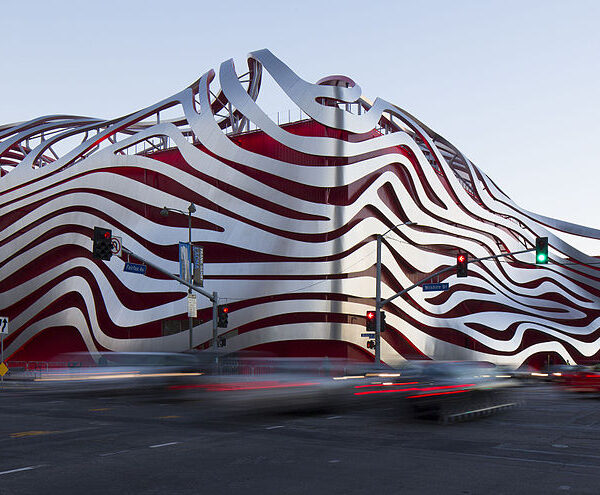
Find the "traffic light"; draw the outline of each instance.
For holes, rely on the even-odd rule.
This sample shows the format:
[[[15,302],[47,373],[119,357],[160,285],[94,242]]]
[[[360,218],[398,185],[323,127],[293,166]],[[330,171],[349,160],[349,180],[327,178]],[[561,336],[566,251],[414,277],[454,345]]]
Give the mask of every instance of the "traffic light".
[[[467,277],[468,274],[467,269],[468,258],[466,254],[457,254],[457,261],[456,265],[457,271],[457,277]]]
[[[375,331],[376,329],[376,318],[375,311],[367,311],[366,314],[366,327],[367,331]]]
[[[386,315],[384,311],[380,311],[380,332],[384,332],[386,329],[386,319],[385,321]]]
[[[367,348],[370,349],[374,349],[375,347],[375,341],[373,340],[368,340],[367,343]]]
[[[219,305],[218,308],[218,316],[217,327],[222,328],[227,328],[228,324],[228,316],[229,310],[228,306],[224,305]]]
[[[111,241],[112,235],[111,230],[99,227],[94,227],[93,252],[93,257],[98,258],[104,260],[110,260],[112,255],[111,246]]]
[[[548,264],[548,237],[537,237],[536,240],[536,264]]]

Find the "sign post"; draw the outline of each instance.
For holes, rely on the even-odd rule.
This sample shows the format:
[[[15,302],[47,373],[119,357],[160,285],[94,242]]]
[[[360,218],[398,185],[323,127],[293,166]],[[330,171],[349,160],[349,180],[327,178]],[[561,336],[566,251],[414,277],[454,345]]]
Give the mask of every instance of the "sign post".
[[[3,341],[4,334],[8,334],[9,319],[8,317],[0,316],[0,382],[3,387],[3,378],[6,373],[8,369],[4,362],[4,358]]]

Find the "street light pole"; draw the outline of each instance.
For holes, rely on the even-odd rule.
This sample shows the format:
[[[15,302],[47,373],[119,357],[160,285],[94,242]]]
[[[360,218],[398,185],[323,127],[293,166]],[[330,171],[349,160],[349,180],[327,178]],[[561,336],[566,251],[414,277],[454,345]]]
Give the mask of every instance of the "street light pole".
[[[381,273],[382,269],[381,264],[381,260],[382,240],[384,236],[397,227],[405,225],[415,225],[415,222],[408,221],[394,226],[383,234],[377,234],[377,251],[376,274],[375,322],[376,326],[375,337],[375,365],[378,369],[381,365],[381,285]]]
[[[196,211],[194,204],[190,203],[188,207],[188,226],[189,254],[189,270],[190,276],[193,280],[192,263],[193,254],[192,243],[192,239],[191,237],[192,229],[191,225],[192,221],[192,213]],[[192,350],[193,348],[193,318],[189,312],[189,308],[188,307],[189,327],[189,349]],[[192,289],[188,287],[188,305],[192,295]]]
[[[189,273],[193,280],[192,263],[193,254],[192,245],[192,213],[196,212],[196,208],[193,202],[188,207],[188,237],[190,253],[188,263],[189,261]],[[193,317],[189,315],[188,327],[189,331],[189,347],[191,351],[193,348]],[[171,211],[186,215],[184,211],[174,208],[169,208],[165,206],[160,212],[161,216],[167,217]],[[192,289],[188,286],[188,305],[190,297],[192,294]]]

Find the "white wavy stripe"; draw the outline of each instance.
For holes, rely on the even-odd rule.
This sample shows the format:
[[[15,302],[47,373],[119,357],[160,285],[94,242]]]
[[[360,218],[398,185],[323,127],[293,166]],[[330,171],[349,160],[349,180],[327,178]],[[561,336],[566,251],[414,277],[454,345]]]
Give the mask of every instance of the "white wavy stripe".
[[[181,173],[180,176],[180,181],[184,181],[184,177],[189,178],[189,176],[184,175],[186,174]],[[354,205],[356,208],[354,209],[359,209],[356,207],[362,207],[363,205],[362,203],[360,204],[355,203]],[[300,224],[304,223],[306,226],[306,221],[295,221],[296,224]],[[415,184],[419,184],[420,186],[420,181],[418,181],[416,177],[413,177],[413,180],[415,180]],[[391,179],[397,184],[401,185],[395,178]],[[386,178],[385,179],[389,178],[388,174],[384,174],[382,178]],[[353,212],[348,215],[345,216],[350,217],[352,216],[354,212]],[[396,188],[396,190],[404,191],[403,190],[402,188]],[[323,212],[316,213],[315,211],[315,214],[323,214]],[[457,211],[459,214],[462,213],[460,210]],[[127,187],[131,187],[131,184],[128,184]],[[318,223],[325,224],[325,222],[324,222],[320,222]],[[147,160],[146,160],[142,158],[143,161],[149,161]],[[230,202],[226,202],[229,206]],[[157,166],[152,168],[157,169]],[[266,213],[262,210],[261,211],[262,213]],[[175,173],[179,172],[177,169]],[[287,222],[290,219],[286,219]],[[272,225],[272,222],[268,224]],[[133,182],[137,182],[135,181],[130,181]],[[229,198],[224,198],[227,199],[231,199]],[[186,144],[188,144],[187,142],[186,140]],[[465,221],[467,220],[469,219],[465,219]],[[432,223],[431,221],[428,223]],[[152,167],[147,167],[150,168]],[[138,188],[139,190],[139,185]]]
[[[111,320],[120,326],[131,326],[154,320],[162,314],[178,314],[181,310],[181,302],[175,302],[147,310],[139,311],[128,310],[122,307],[116,296],[112,291],[110,285],[96,265],[88,259],[76,259],[71,262],[63,264],[53,269],[13,290],[19,290],[22,297],[49,281],[55,276],[75,266],[85,266],[93,273],[101,288]],[[87,285],[86,281],[77,277],[73,277],[58,285],[32,305],[22,318],[27,319],[48,305],[50,300],[54,297],[60,297],[61,293],[72,290],[82,293],[82,285]],[[477,322],[491,326],[492,317],[490,313],[469,315],[468,321]],[[463,300],[452,301],[452,297],[459,297],[455,293],[445,304],[436,306],[439,312],[447,311]],[[164,285],[178,286],[174,281],[153,281],[156,286],[154,292],[164,291]],[[474,302],[498,299],[490,296],[477,294],[475,299],[470,299]],[[330,285],[351,285],[350,281],[330,281]],[[561,327],[562,331],[572,332],[576,330],[571,327]],[[565,315],[548,313],[548,315],[557,318],[566,317]],[[352,288],[346,287],[341,289],[346,293],[353,293]],[[15,322],[16,328],[20,327],[20,322],[18,318]],[[459,318],[455,318],[454,321],[466,322]],[[129,279],[136,280],[135,276],[130,275]],[[294,284],[306,284],[306,280]],[[282,289],[278,281],[275,287]],[[572,319],[580,315],[571,314]],[[533,318],[541,323],[545,320]],[[7,296],[12,296],[11,292],[7,292]],[[506,323],[506,314],[502,319]],[[147,285],[147,278],[142,283]],[[80,281],[79,285],[73,279]],[[430,310],[436,309],[433,305]],[[513,315],[518,318],[522,315]],[[429,324],[435,326],[433,321]],[[108,265],[114,265],[113,261]],[[481,319],[485,314],[485,320]],[[292,287],[287,287],[288,291]]]
[[[268,274],[271,270],[267,270],[268,265],[272,266],[272,273],[281,273],[282,267],[285,267],[285,274],[294,275],[300,273],[306,274],[315,273],[330,273],[332,267],[343,268],[345,264],[356,265],[356,258],[364,258],[363,263],[359,266],[353,266],[354,271],[360,271],[368,268],[373,263],[363,253],[364,249],[358,251],[349,259],[336,262],[318,263],[306,263],[282,264],[276,263],[251,265],[261,273]],[[7,276],[19,270],[25,263],[32,262],[37,254],[33,251],[29,253],[29,260],[21,260],[21,263],[17,263],[20,259],[15,259],[8,263],[2,273]],[[41,246],[37,246],[36,250],[48,250],[61,245],[60,235]],[[82,245],[82,247],[89,248],[90,240],[81,235],[78,243],[71,236],[67,236],[64,243],[76,243]],[[251,270],[248,269],[248,264],[232,264],[235,265],[230,271],[232,273],[245,274],[241,269],[245,266],[247,274],[251,274]],[[67,222],[71,219],[55,218],[54,221],[57,226]],[[388,266],[393,264],[393,260],[390,256],[389,260],[383,259]],[[82,221],[83,225],[88,225],[93,218]],[[415,249],[411,249],[417,260],[419,253]],[[172,263],[173,272],[177,270],[177,263]],[[559,290],[567,299],[569,296],[565,291]],[[528,299],[524,297],[516,297],[524,302]],[[549,314],[558,318],[566,316],[563,315],[555,315]],[[207,267],[207,274],[211,272],[210,267]],[[452,302],[452,298],[445,304],[447,305]],[[496,269],[496,265],[492,265],[492,270]],[[500,273],[496,272],[496,276],[501,277]],[[449,258],[443,261],[450,263]],[[404,279],[405,284],[408,284],[408,280]],[[50,228],[54,225],[47,225],[46,227]],[[532,275],[530,271],[524,273]],[[570,289],[576,290],[575,286]],[[473,270],[478,270],[474,266]],[[535,277],[530,277],[531,281]],[[553,287],[548,287],[549,291]],[[456,301],[455,304],[461,303]],[[410,263],[410,258],[407,257]],[[442,308],[446,310],[449,308]]]
[[[493,192],[495,196],[502,196],[504,203],[494,199],[488,193],[482,195],[482,199],[485,199],[486,205],[491,209],[501,215],[509,215],[525,225],[529,226],[530,230],[535,231],[538,236],[547,236],[552,247],[566,256],[576,259],[584,263],[594,263],[598,260],[578,250],[565,242],[542,225],[534,221],[533,223],[528,211],[522,209],[508,198],[484,175],[487,189]],[[582,266],[574,265],[575,270],[593,275],[595,270]]]
[[[535,328],[577,347],[585,355],[591,356],[597,352],[600,346],[599,339],[591,343],[582,343],[557,331],[543,327],[544,319],[534,318],[530,321],[521,324],[515,334],[509,341],[493,339],[464,326],[465,318],[454,318],[453,323],[462,327],[461,331],[489,347],[506,352],[514,351],[520,343],[524,331],[529,328]],[[342,313],[350,313],[363,310],[357,314],[364,314],[365,306],[335,301],[283,301],[253,306],[251,311],[245,311],[252,314],[246,315],[243,311],[230,315],[242,320],[251,321],[253,317],[264,318],[284,313],[308,311],[327,311],[332,309],[328,306],[339,305]],[[56,286],[32,306],[27,313],[34,314],[45,307],[53,297],[57,297],[70,290],[76,290],[83,295],[87,306],[87,314],[95,315],[92,295],[85,280],[78,277],[74,277]],[[93,333],[100,344],[107,348],[123,350],[131,348],[131,344],[124,340],[111,338],[102,333],[97,321],[93,321]],[[425,317],[414,310],[408,304],[403,311],[431,326],[436,326],[437,319]],[[166,337],[158,339],[134,339],[144,342],[144,348],[156,350],[160,345],[148,341],[172,341],[177,339]],[[389,312],[387,319],[391,325],[400,328],[406,324]],[[10,347],[17,347],[32,335],[27,329]],[[202,325],[203,330],[198,338],[208,340],[211,331],[210,323]],[[107,300],[107,308],[120,307],[120,302]],[[493,314],[485,313],[485,321],[480,322],[488,325],[493,318]],[[178,340],[181,345],[178,351],[186,348],[187,342],[183,337]],[[165,307],[152,308],[158,314],[165,314]],[[135,319],[128,314],[126,320],[130,325],[136,324]],[[355,333],[359,332],[363,325],[352,325]],[[469,321],[476,321],[480,315],[470,315]],[[560,326],[562,331],[573,331],[572,327]],[[88,328],[80,323],[74,326],[80,330]],[[105,283],[101,273],[96,273],[96,278]],[[87,342],[91,337],[84,331],[82,335]],[[500,317],[506,324],[506,313],[501,313]],[[111,314],[111,319],[119,324],[118,318]],[[342,338],[344,340],[356,343],[353,339]],[[135,311],[129,313],[140,314],[146,313]],[[75,283],[74,279],[81,281],[81,285]],[[15,329],[21,323],[17,319]],[[231,325],[237,325],[234,318]],[[101,284],[103,295],[105,287]],[[69,286],[63,290],[65,284]],[[66,324],[73,323],[67,320]],[[9,346],[8,353],[12,352]],[[23,316],[28,318],[29,314]]]
[[[368,247],[364,246],[349,256],[337,261],[329,262],[315,262],[308,260],[306,264],[299,261],[294,263],[247,263],[207,264],[206,275],[221,274],[253,275],[253,273],[294,275],[301,274],[305,275],[327,273],[332,273],[336,270],[347,272],[346,266],[351,267],[353,272],[361,271],[369,268],[372,264],[373,257],[364,255]],[[6,264],[0,275],[0,280],[17,272],[24,266],[34,261],[38,253],[47,251],[65,244],[77,244],[86,249],[90,249],[91,239],[76,233],[57,236],[23,253]],[[99,222],[92,215],[71,213],[57,216],[45,223],[43,231],[69,223],[79,223],[84,226]],[[440,255],[435,257],[431,256],[427,259],[433,260],[438,257],[438,262],[426,267],[419,267],[418,261],[423,258],[419,250],[408,245],[404,249],[403,255],[407,261],[425,272],[431,271],[442,263],[451,264],[454,259]],[[509,265],[504,268],[521,274],[521,282],[528,282],[536,278],[532,272],[515,269]],[[575,292],[578,288],[567,280],[556,277],[558,281]],[[488,269],[499,279],[503,277],[496,264],[492,264]],[[384,263],[388,266],[393,266],[395,261],[384,249]],[[35,231],[29,231],[24,236],[24,243],[32,242],[35,238]],[[560,288],[553,288],[548,285],[547,290],[553,290],[562,294],[568,299],[570,295]],[[538,292],[539,289],[532,290],[515,287],[512,290],[527,293]],[[177,262],[170,262],[172,271],[176,272],[178,268]],[[402,278],[403,286],[410,284],[408,279]],[[474,264],[470,269],[476,272],[480,269]],[[528,300],[524,297],[516,296],[512,299]],[[111,211],[114,217],[122,218],[122,214],[116,215]],[[363,259],[361,263],[357,265],[357,260]],[[547,286],[545,282],[540,288]],[[352,230],[347,237],[351,237]],[[157,258],[156,261],[165,262]],[[213,273],[213,266],[217,269]],[[84,199],[81,204],[86,204]],[[529,275],[526,279],[522,278]]]

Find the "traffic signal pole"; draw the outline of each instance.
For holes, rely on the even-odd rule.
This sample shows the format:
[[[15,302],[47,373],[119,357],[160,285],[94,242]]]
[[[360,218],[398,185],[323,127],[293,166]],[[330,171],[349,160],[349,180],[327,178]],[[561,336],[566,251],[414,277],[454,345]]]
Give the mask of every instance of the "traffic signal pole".
[[[381,245],[383,236],[378,234],[377,237],[377,256],[376,287],[375,316],[376,322],[375,345],[375,367],[381,367],[381,308],[398,297],[444,273],[458,268],[458,264],[453,265],[442,269],[424,278],[411,286],[396,293],[385,300],[381,300]],[[506,253],[468,260],[468,263],[478,262],[482,261],[510,256],[536,251],[536,247],[528,249],[510,253]]]
[[[212,322],[213,332],[212,345],[213,351],[217,351],[218,326],[218,296],[217,292],[213,292],[213,296],[212,300],[213,304],[212,311]],[[218,361],[218,355],[216,354],[216,358]]]
[[[415,222],[409,221],[396,225],[383,234],[377,234],[376,238],[377,242],[377,252],[376,275],[376,300],[375,323],[375,363],[376,367],[379,367],[381,363],[381,347],[380,343],[381,339],[381,309],[382,305],[381,296],[381,258],[382,240],[385,235],[395,228],[405,225],[415,225]]]
[[[380,343],[381,337],[381,264],[381,255],[382,235],[377,233],[377,255],[376,278],[376,295],[375,318],[375,363],[376,367],[380,367],[381,361],[381,347]]]
[[[190,279],[194,280],[193,279],[192,262],[193,255],[192,238],[192,210],[190,206],[188,214],[188,223],[189,245],[189,265]],[[190,313],[188,308],[188,318],[189,340],[189,349],[193,351],[193,318]],[[190,303],[190,297],[192,294],[192,289],[188,287],[188,306]],[[195,212],[195,206],[194,209]]]
[[[209,299],[213,304],[212,319],[213,333],[212,346],[214,350],[216,350],[217,342],[217,332],[218,334],[217,324],[218,292],[209,293],[200,287],[195,285],[176,275],[171,273],[148,260],[135,253],[123,246],[122,251],[127,254],[132,255],[149,266],[162,273],[168,277],[179,282],[187,287],[191,293],[192,290]]]

